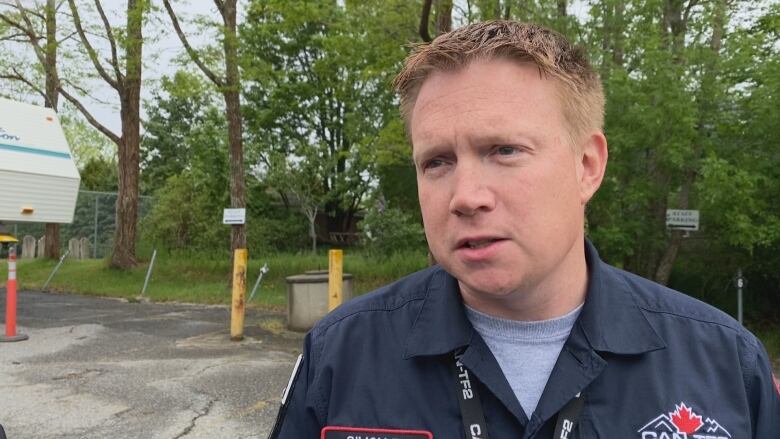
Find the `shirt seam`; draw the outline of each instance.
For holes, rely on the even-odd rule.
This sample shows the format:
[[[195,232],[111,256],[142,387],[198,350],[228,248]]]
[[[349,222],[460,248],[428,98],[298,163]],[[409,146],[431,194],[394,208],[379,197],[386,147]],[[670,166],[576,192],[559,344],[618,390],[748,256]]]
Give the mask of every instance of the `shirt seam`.
[[[750,337],[748,340],[751,351],[746,357],[746,363],[750,361],[750,364],[746,364],[743,368],[743,379],[745,383],[746,395],[750,395],[751,393],[753,383],[755,382],[757,377],[756,370],[759,360],[760,350],[758,346],[758,342],[754,337]]]
[[[677,313],[677,312],[653,309],[650,309],[646,307],[641,305],[636,305],[642,310],[650,313],[657,314],[664,314],[673,316],[702,323],[712,324],[715,325],[732,330],[735,333],[740,336],[744,335],[740,329],[735,327],[728,324],[715,321],[703,318],[699,318],[694,316]]]
[[[361,309],[355,310],[317,329],[317,336],[319,337],[330,329],[334,325],[346,319],[355,315],[367,312],[375,312],[380,311],[389,312],[397,310],[413,302],[427,299],[430,283],[437,273],[433,273],[428,280],[425,285],[426,294],[420,297],[413,297],[405,299],[404,301],[396,306],[390,307],[387,306],[383,307],[372,307],[365,309]]]

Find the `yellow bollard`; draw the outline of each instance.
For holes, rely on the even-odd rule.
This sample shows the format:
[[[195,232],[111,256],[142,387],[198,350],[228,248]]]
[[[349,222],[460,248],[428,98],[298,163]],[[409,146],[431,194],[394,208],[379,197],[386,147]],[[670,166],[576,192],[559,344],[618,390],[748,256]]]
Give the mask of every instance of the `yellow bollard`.
[[[247,263],[248,256],[247,249],[236,249],[234,253],[234,260],[232,290],[231,332],[231,341],[239,341],[243,340],[245,308],[246,281]]]
[[[343,292],[343,251],[339,249],[329,250],[329,271],[328,294],[329,298],[328,303],[328,308],[330,312],[342,303],[343,299],[342,290]]]

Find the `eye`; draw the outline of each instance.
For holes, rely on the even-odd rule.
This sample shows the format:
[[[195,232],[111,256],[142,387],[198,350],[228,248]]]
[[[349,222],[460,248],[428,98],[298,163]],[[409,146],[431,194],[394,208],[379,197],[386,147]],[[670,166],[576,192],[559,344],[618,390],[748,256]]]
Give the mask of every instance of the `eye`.
[[[452,162],[447,157],[434,157],[425,161],[421,162],[421,172],[426,175],[432,177],[439,176],[445,174],[449,168]]]
[[[502,146],[497,146],[495,149],[495,153],[499,155],[507,156],[516,154],[520,152],[520,149],[516,147],[512,146],[500,145]]]
[[[437,168],[444,165],[445,161],[441,159],[435,158],[428,161],[423,164],[423,169],[432,169]]]

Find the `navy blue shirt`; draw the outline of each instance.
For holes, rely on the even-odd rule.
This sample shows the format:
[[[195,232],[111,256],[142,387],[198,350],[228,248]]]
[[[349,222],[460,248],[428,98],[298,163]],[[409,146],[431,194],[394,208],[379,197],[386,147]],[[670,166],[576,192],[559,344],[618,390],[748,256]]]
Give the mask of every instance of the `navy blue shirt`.
[[[697,300],[603,263],[587,241],[588,287],[584,307],[558,359],[534,413],[524,413],[493,355],[466,317],[457,281],[440,267],[429,268],[346,303],[320,321],[306,337],[302,362],[271,438],[295,439],[318,438],[326,425],[364,429],[395,429],[428,431],[436,439],[465,438],[452,367],[454,351],[465,348],[461,361],[475,378],[490,438],[551,438],[559,410],[580,391],[585,402],[579,423],[570,438],[709,439],[780,438],[780,395],[773,380],[769,358],[760,342],[729,316]],[[395,437],[376,433],[376,438]]]

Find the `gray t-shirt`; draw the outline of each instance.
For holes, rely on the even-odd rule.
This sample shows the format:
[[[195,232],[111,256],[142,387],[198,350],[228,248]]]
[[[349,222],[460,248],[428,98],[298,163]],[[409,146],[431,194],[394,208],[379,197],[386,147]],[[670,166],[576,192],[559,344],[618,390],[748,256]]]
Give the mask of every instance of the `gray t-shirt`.
[[[466,306],[466,312],[469,320],[491,350],[525,413],[529,418],[533,413],[564,344],[582,308],[581,305],[568,314],[550,320],[534,321],[518,321],[499,318],[486,314]]]

